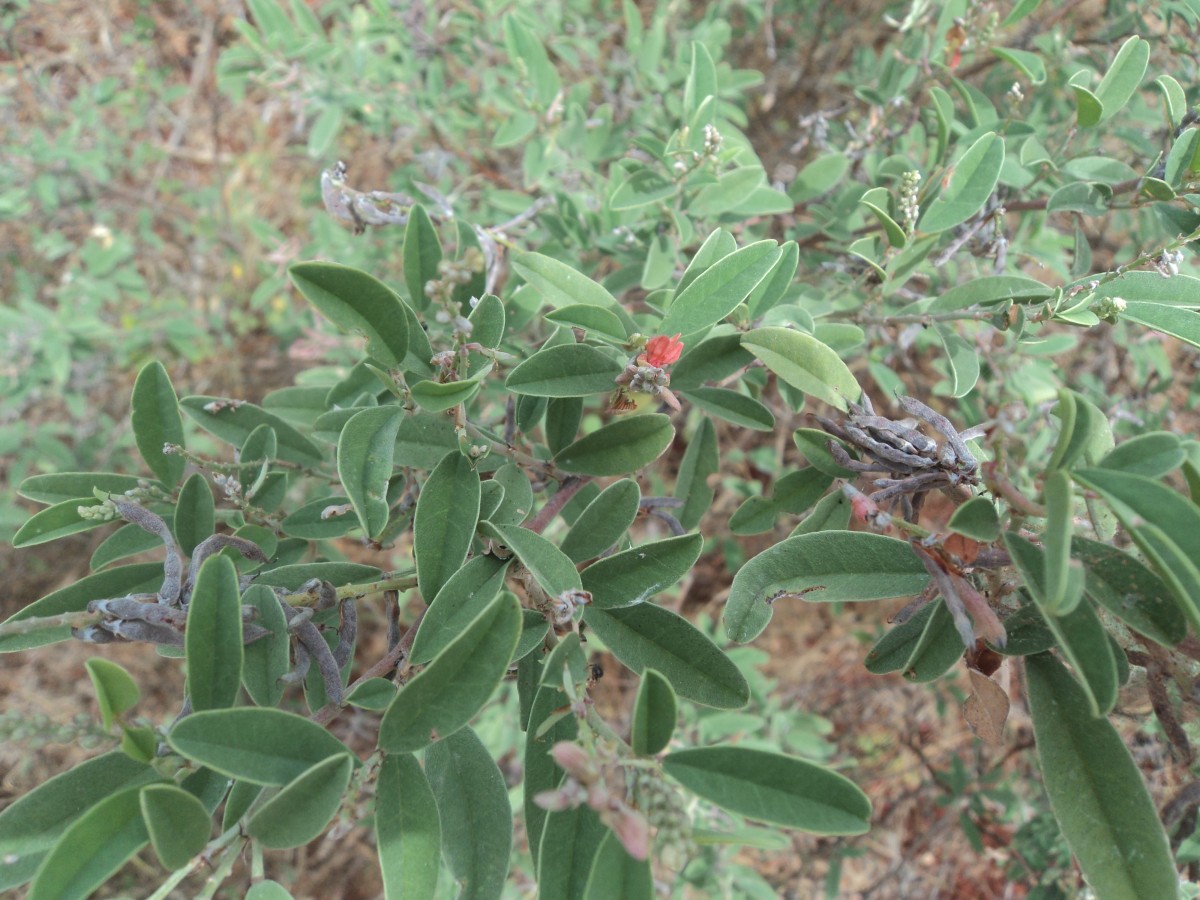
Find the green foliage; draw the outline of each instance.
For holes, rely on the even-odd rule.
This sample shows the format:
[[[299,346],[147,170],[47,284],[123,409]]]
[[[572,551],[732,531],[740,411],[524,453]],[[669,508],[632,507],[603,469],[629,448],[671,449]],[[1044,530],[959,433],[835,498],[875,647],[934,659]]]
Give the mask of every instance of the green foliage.
[[[1025,29],[1038,4],[1018,4],[1004,24],[963,3],[913,4],[907,21],[890,23],[882,57],[864,45],[839,74],[850,85],[837,114],[805,121],[795,173],[768,169],[747,133],[749,89],[763,78],[731,63],[736,42],[791,15],[797,35],[814,11],[717,2],[679,18],[670,4],[484,5],[398,26],[390,6],[253,0],[217,64],[220,87],[234,100],[262,90],[305,116],[313,225],[288,282],[318,330],[355,336],[263,400],[178,394],[164,365],[142,359],[130,402],[132,439],[151,475],[42,471],[21,483],[21,495],[45,506],[16,529],[13,545],[26,548],[121,522],[95,551],[92,574],[27,605],[0,626],[0,653],[73,639],[153,643],[187,669],[186,714],[171,724],[130,721],[140,688],[125,670],[101,658],[88,663],[104,728],[121,727],[122,747],[45,783],[0,814],[3,884],[40,897],[87,896],[149,843],[175,885],[208,858],[216,887],[241,853],[294,848],[356,822],[369,796],[386,896],[435,897],[442,864],[463,897],[500,897],[510,877],[516,805],[525,820],[519,859],[547,896],[649,896],[656,869],[716,859],[715,846],[775,840],[743,819],[830,837],[869,831],[872,805],[851,778],[832,770],[824,720],[780,708],[748,649],[781,604],[919,599],[864,657],[867,670],[938,685],[966,659],[968,723],[986,740],[1002,731],[1008,700],[983,665],[1025,667],[1038,757],[1061,833],[1097,897],[1169,897],[1177,885],[1166,832],[1110,716],[1133,666],[1146,672],[1166,739],[1179,742],[1166,673],[1198,674],[1177,649],[1200,623],[1200,452],[1170,379],[1200,344],[1200,280],[1178,271],[1200,235],[1197,134],[1181,82],[1156,70],[1194,63],[1132,11],[1076,54],[1060,27]],[[47,228],[41,253],[80,254],[78,324],[59,305],[31,303],[45,282],[28,276],[12,309],[67,337],[30,351],[46,369],[12,385],[26,406],[39,377],[65,387],[79,336],[111,342],[104,311],[118,297],[149,297],[126,235],[71,248]],[[602,648],[638,678],[627,735],[596,709],[590,655]],[[671,609],[677,584],[710,576],[721,546],[733,578],[717,630]],[[360,182],[334,152],[386,138],[408,144],[396,169]],[[0,204],[65,203],[53,180],[6,189]],[[954,771],[946,777],[968,830],[983,802]],[[378,727],[336,738],[327,727],[350,706]],[[750,892],[753,878],[735,868],[706,884]],[[1168,2],[1161,14],[1197,24],[1193,7]],[[386,647],[358,633],[388,617]],[[732,535],[768,535],[752,559]],[[163,563],[113,564],[144,551],[165,554]],[[343,538],[359,539],[361,563],[345,561]]]

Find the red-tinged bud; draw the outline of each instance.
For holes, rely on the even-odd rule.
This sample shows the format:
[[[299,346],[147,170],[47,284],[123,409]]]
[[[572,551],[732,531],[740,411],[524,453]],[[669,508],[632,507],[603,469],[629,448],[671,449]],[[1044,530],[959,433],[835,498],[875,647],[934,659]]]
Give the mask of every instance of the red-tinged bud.
[[[557,764],[570,775],[585,784],[590,784],[598,778],[599,773],[595,764],[584,748],[572,742],[558,742],[551,750],[551,754]]]
[[[647,859],[650,847],[650,831],[648,822],[642,814],[626,807],[616,816],[606,822],[611,827],[624,848],[632,858],[642,861]]]

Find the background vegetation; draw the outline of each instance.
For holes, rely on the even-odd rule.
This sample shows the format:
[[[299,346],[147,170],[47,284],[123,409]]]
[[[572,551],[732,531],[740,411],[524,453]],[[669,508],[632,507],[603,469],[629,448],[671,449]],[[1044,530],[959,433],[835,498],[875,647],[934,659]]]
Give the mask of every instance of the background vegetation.
[[[16,3],[0,10],[4,49],[0,109],[8,174],[0,190],[3,302],[0,528],[10,540],[35,507],[16,497],[16,484],[43,472],[137,469],[128,402],[136,372],[158,358],[181,393],[263,401],[272,391],[346,377],[358,359],[357,343],[314,314],[289,281],[287,267],[298,260],[335,260],[419,295],[398,228],[352,229],[322,208],[319,174],[342,158],[356,187],[405,193],[488,226],[511,222],[512,247],[568,258],[613,291],[644,299],[677,280],[710,232],[724,226],[742,246],[760,238],[797,242],[798,274],[772,324],[799,324],[839,351],[871,394],[914,393],[966,423],[999,418],[1013,431],[1017,467],[1052,453],[1059,424],[1050,412],[1064,383],[1100,409],[1118,441],[1155,429],[1195,436],[1199,356],[1192,343],[1062,304],[1053,323],[1032,303],[938,318],[904,304],[1001,271],[1067,285],[1129,265],[1194,273],[1194,256],[1178,237],[1195,233],[1193,156],[1167,173],[1181,120],[1152,79],[1166,73],[1195,104],[1197,10],[1187,3],[742,3],[360,3]],[[971,683],[963,666],[928,685],[865,671],[863,659],[901,605],[784,603],[759,641],[731,652],[755,696],[750,712],[684,713],[680,734],[692,744],[747,737],[844,770],[874,800],[873,831],[859,838],[756,834],[744,848],[703,845],[680,890],[748,896],[1076,896],[1082,882],[1037,779],[1028,714],[1015,707],[1001,746],[981,744],[960,716]],[[779,476],[801,461],[790,435],[806,422],[796,413],[770,430],[720,424],[723,467],[699,526],[706,549],[678,592],[674,607],[711,628],[741,564],[786,535],[801,518],[775,491]],[[96,650],[72,644],[5,657],[3,791],[15,798],[113,740],[98,724],[82,662]],[[916,217],[903,207],[906,172],[923,172],[922,192],[948,184],[953,168],[926,148],[998,130],[1010,144],[999,181],[1008,213],[910,255]],[[1195,711],[1189,664],[1178,663],[1166,688],[1137,669],[1118,699],[1116,722],[1160,809],[1189,782]],[[382,889],[364,833],[335,826],[332,836],[265,862],[296,896],[369,896]],[[677,203],[657,189],[672,177],[665,146],[690,108],[696,42],[712,60],[724,147],[711,148],[713,176]],[[4,615],[83,575],[102,538],[84,531],[37,551],[3,549]],[[1080,129],[1077,72],[1106,73],[1124,39],[1137,33],[1150,44],[1149,76],[1107,128]],[[127,645],[102,651],[134,672],[145,693],[137,712],[147,723],[168,719],[183,682],[177,664]],[[594,695],[608,715],[625,716],[637,681],[612,660]],[[508,757],[510,704],[485,713],[476,730],[503,762]],[[535,344],[549,332],[502,283],[512,333]],[[108,889],[139,894],[158,878],[131,866]],[[351,746],[367,720],[354,711],[335,730]],[[1173,841],[1183,866],[1200,859],[1200,848],[1180,832]],[[513,869],[512,892],[530,890],[528,859]],[[678,474],[683,445],[671,447],[667,480]],[[366,551],[347,540],[337,550],[353,560]],[[959,118],[944,124],[939,89]],[[378,611],[363,630],[386,628]]]

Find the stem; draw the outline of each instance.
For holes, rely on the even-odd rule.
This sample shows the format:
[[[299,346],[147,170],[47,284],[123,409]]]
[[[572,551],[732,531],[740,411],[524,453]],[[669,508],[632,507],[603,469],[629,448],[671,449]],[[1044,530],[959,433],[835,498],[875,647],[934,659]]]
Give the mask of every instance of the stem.
[[[583,486],[591,480],[589,476],[569,476],[561,484],[559,489],[542,508],[530,523],[528,528],[536,533],[541,534],[555,516]]]
[[[336,589],[338,600],[354,599],[367,595],[392,590],[400,591],[409,589],[417,585],[417,578],[415,574],[391,574],[390,576],[377,581],[343,586]],[[283,595],[283,601],[293,606],[308,606],[318,600],[308,591]]]
[[[58,627],[82,628],[99,623],[104,618],[103,614],[84,611],[78,611],[55,616],[39,617],[32,617],[0,624],[0,638],[11,636],[27,634]]]
[[[213,855],[224,851],[235,841],[241,837],[240,827],[236,825],[209,843],[201,853],[194,857],[188,865],[176,871],[150,896],[147,900],[167,900],[171,892],[185,879],[203,865],[207,865]],[[221,881],[217,881],[213,889],[218,888]],[[236,858],[236,854],[230,854],[230,858]]]

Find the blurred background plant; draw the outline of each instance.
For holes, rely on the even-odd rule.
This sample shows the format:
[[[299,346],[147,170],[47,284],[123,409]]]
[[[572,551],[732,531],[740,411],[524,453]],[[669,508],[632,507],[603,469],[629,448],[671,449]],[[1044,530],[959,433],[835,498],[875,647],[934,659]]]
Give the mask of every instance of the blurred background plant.
[[[10,486],[39,471],[128,470],[133,444],[125,414],[132,376],[146,359],[161,358],[190,392],[260,399],[303,369],[300,386],[339,380],[355,358],[347,342],[297,298],[284,271],[293,260],[323,258],[363,269],[413,297],[398,229],[354,233],[320,208],[319,173],[343,158],[354,188],[409,194],[432,210],[450,261],[461,262],[477,241],[461,223],[510,224],[522,247],[569,258],[615,293],[630,291],[652,303],[715,228],[795,243],[797,274],[766,324],[796,324],[850,357],[883,396],[920,382],[977,421],[997,409],[1020,440],[1008,449],[1031,459],[1048,453],[1055,434],[1042,426],[1064,379],[1102,411],[1119,438],[1147,429],[1192,429],[1199,396],[1196,349],[1126,325],[1086,331],[1027,315],[1023,321],[894,315],[886,304],[938,293],[1005,269],[1067,284],[1153,254],[1162,266],[1192,267],[1191,253],[1163,258],[1156,253],[1200,221],[1184,201],[1196,175],[1190,164],[1167,171],[1178,128],[1170,83],[1132,96],[1118,132],[1076,129],[1078,73],[1104,74],[1116,45],[1135,32],[1152,40],[1151,70],[1187,87],[1198,82],[1194,3],[909,3],[602,2],[412,3],[289,0],[13,3],[0,9],[0,117],[8,176],[0,190],[4,356],[0,371],[0,457],[7,486],[0,500],[0,534],[8,538],[27,514]],[[885,877],[923,878],[954,895],[971,878],[1014,881],[1047,898],[1075,881],[1045,798],[1014,777],[1019,760],[978,760],[942,732],[957,705],[919,686],[821,674],[838,653],[857,663],[884,628],[876,617],[821,611],[740,660],[756,691],[755,714],[706,711],[685,726],[705,740],[732,736],[765,715],[771,744],[825,763],[836,745],[852,745],[878,780],[886,847],[798,836],[786,849],[765,838],[759,851],[706,848],[687,875],[698,886],[756,895],[808,878],[836,897],[848,869],[854,889],[891,897]],[[683,602],[702,609],[790,514],[785,501],[766,501],[784,451],[749,432],[722,451],[738,472],[721,483],[702,527],[716,565],[695,577]],[[986,222],[956,245],[912,238],[919,208],[954,167],[946,146],[1001,131],[1010,146],[998,178],[1009,211],[1036,210],[1011,234]],[[516,292],[509,317],[531,347],[552,330]],[[684,86],[698,72],[719,87],[718,109],[697,111]],[[12,589],[26,599],[41,594],[49,564]],[[954,823],[933,845],[919,834],[929,819]],[[949,847],[971,847],[978,863],[953,863]],[[939,86],[948,66],[957,77],[954,96]],[[685,141],[669,144],[681,121],[690,126]],[[928,775],[944,794],[923,795]],[[1185,112],[1197,96],[1180,87]],[[1085,308],[1073,324],[1095,324]]]

